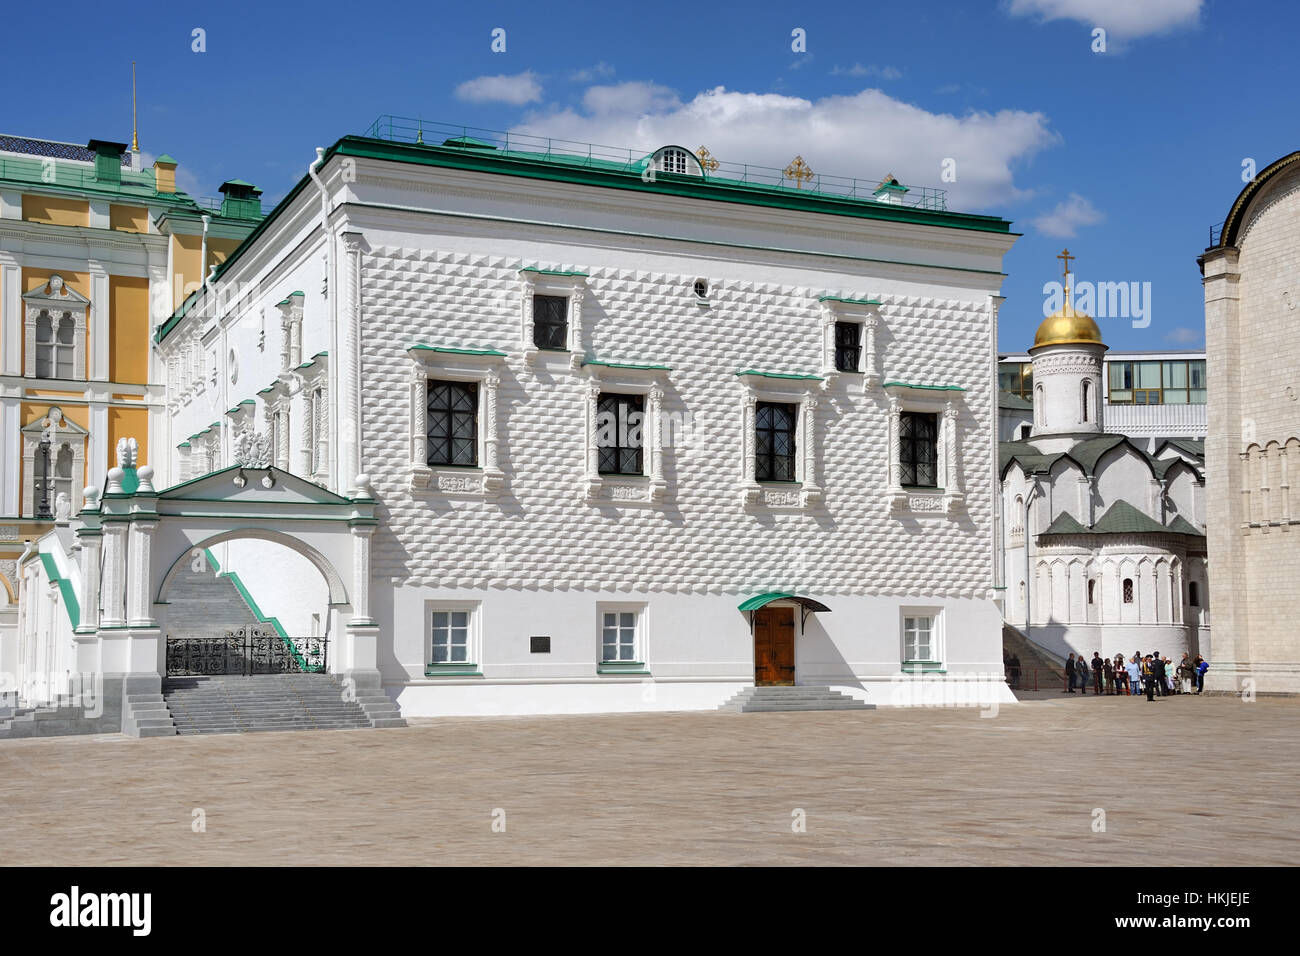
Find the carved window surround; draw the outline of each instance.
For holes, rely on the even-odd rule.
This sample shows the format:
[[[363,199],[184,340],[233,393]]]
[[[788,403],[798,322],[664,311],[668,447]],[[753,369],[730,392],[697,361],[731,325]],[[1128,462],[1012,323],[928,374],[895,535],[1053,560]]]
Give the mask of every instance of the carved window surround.
[[[612,501],[621,504],[653,504],[665,498],[667,487],[663,464],[663,400],[671,369],[666,366],[639,365],[590,361],[583,364],[588,376],[584,406],[587,439],[584,486],[586,501]],[[647,399],[641,430],[645,476],[602,475],[599,471],[598,405],[601,392],[645,395]]]
[[[329,413],[328,352],[320,352],[299,366],[304,397],[302,423],[301,473],[318,483],[326,484],[328,477],[328,417]]]
[[[65,417],[58,406],[50,406],[44,415],[22,428],[23,442],[23,473],[22,508],[24,514],[34,517],[37,513],[39,503],[35,487],[35,480],[39,470],[36,461],[40,443],[48,435],[50,442],[50,468],[54,469],[59,450],[66,444],[72,452],[72,464],[70,490],[70,513],[75,514],[82,509],[85,483],[85,456],[88,431]],[[51,513],[55,513],[55,501],[50,501]]]
[[[823,372],[828,388],[839,377],[845,373],[836,369],[835,327],[837,322],[856,322],[862,326],[860,361],[858,371],[862,373],[863,390],[874,389],[880,385],[882,379],[877,351],[877,333],[880,326],[879,301],[872,299],[853,299],[824,296],[818,300],[822,310],[823,360]]]
[[[958,404],[965,389],[958,386],[930,386],[891,381],[883,384],[889,403],[888,425],[889,445],[887,492],[892,508],[897,512],[917,514],[949,514],[962,509],[965,497],[961,489],[958,447]],[[936,413],[939,423],[936,447],[938,489],[910,489],[901,485],[901,413],[906,411]]]
[[[570,272],[527,267],[519,271],[522,285],[521,322],[521,344],[526,362],[536,361],[540,355],[547,354],[536,346],[534,340],[534,295],[564,296],[568,299],[566,322],[566,336],[570,367],[576,370],[581,366],[583,351],[581,343],[582,321],[582,309],[588,275],[582,272]]]
[[[415,345],[406,350],[412,361],[410,393],[411,428],[410,441],[410,487],[414,490],[432,489],[444,495],[492,498],[498,494],[504,482],[504,474],[499,465],[501,438],[499,425],[498,396],[502,370],[506,367],[504,353],[494,350],[476,350]],[[427,429],[427,392],[429,379],[474,382],[479,383],[478,428],[478,467],[428,466]]]
[[[743,386],[741,414],[742,424],[740,493],[742,505],[779,510],[795,510],[813,508],[821,502],[823,494],[817,475],[817,435],[816,420],[817,396],[826,382],[821,376],[780,374],[746,370],[735,373]],[[796,478],[795,482],[759,482],[756,478],[756,438],[757,406],[759,402],[775,402],[799,405],[795,454]]]
[[[73,355],[73,380],[86,380],[86,346],[87,320],[90,303],[88,299],[65,285],[61,276],[52,275],[46,284],[23,295],[25,348],[24,373],[29,378],[36,377],[37,344],[36,337],[37,323],[42,313],[49,315],[56,340],[58,327],[64,318],[71,318],[74,326],[72,343]],[[50,378],[56,377],[57,369],[52,367]]]
[[[295,369],[302,363],[302,331],[304,307],[304,292],[294,292],[276,305],[281,315],[280,369],[282,374]]]

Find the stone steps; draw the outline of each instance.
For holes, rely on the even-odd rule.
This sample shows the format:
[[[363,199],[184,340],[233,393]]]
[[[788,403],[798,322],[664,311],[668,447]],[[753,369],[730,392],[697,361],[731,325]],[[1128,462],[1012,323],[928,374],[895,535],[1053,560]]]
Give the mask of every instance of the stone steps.
[[[719,707],[720,710],[741,713],[849,710],[863,710],[874,709],[874,705],[866,704],[855,698],[825,686],[796,685],[792,686],[762,686],[745,688]]]
[[[374,727],[406,726],[396,706],[387,696],[347,699],[343,686],[331,674],[271,675],[194,677],[172,678],[164,682],[164,698],[178,735],[289,730],[358,729]]]

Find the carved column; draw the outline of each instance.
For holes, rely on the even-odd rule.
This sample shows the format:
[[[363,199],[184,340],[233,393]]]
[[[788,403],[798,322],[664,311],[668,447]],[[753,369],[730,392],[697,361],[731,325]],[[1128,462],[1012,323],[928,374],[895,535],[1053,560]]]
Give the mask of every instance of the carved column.
[[[582,307],[585,290],[580,286],[575,288],[569,298],[568,346],[571,352],[570,363],[573,368],[580,368],[583,352],[581,341],[582,327]]]
[[[821,489],[818,481],[817,466],[816,417],[818,399],[809,395],[801,404],[803,455],[803,501],[805,505],[814,503],[821,498]]]
[[[100,623],[102,627],[120,627],[128,623],[125,616],[127,523],[121,520],[106,521],[103,526],[103,615]]]
[[[342,393],[339,397],[342,417],[340,424],[342,462],[344,467],[342,484],[349,492],[353,490],[356,476],[360,473],[360,440],[363,418],[360,402],[361,285],[360,256],[363,236],[359,233],[351,232],[342,234],[346,254],[345,263],[345,360],[341,377]]]
[[[1242,486],[1241,490],[1242,498],[1242,506],[1241,510],[1242,518],[1241,528],[1249,529],[1251,519],[1250,496],[1249,477],[1248,479],[1250,457],[1249,452],[1242,452],[1239,456],[1241,463]]]
[[[538,350],[533,338],[534,306],[535,287],[528,273],[523,273],[523,293],[521,307],[521,345],[526,358],[535,354]]]
[[[591,499],[599,496],[601,485],[601,478],[599,472],[599,398],[601,391],[600,382],[592,380],[588,383],[585,390],[586,417],[586,496]]]
[[[945,440],[944,445],[946,480],[945,490],[950,497],[960,497],[962,492],[958,461],[958,411],[954,403],[950,401],[945,404],[944,417]]]
[[[901,478],[899,464],[901,453],[900,408],[898,397],[890,395],[888,407],[888,439],[887,484],[889,493],[896,496],[902,496]]]
[[[151,551],[152,535],[157,525],[156,521],[137,520],[130,523],[129,572],[127,576],[128,624],[133,627],[152,627],[156,624],[151,615]]]
[[[1262,445],[1259,449],[1259,495],[1260,522],[1265,528],[1269,524],[1272,512],[1270,496],[1270,490],[1268,468],[1268,448]]]
[[[369,614],[369,602],[371,550],[371,539],[375,529],[374,524],[353,524],[351,528],[353,539],[352,625],[371,625],[375,623]]]
[[[643,431],[643,442],[648,439],[650,446],[650,501],[659,500],[666,488],[666,480],[664,476],[662,407],[665,394],[662,388],[655,384],[649,391],[649,409],[650,419]]]
[[[280,361],[280,371],[287,371],[291,366],[291,356],[292,322],[285,310],[281,319]]]
[[[1280,498],[1281,522],[1284,528],[1290,523],[1288,455],[1285,444],[1279,450],[1280,474],[1279,490]]]
[[[489,369],[484,377],[485,433],[484,440],[484,491],[489,492],[499,489],[503,476],[499,463],[498,399],[500,380],[500,374],[494,369]]]
[[[838,371],[835,359],[835,335],[836,317],[834,311],[828,308],[824,308],[822,314],[823,356],[823,375],[828,377],[832,376]]]
[[[879,318],[875,315],[868,315],[863,322],[863,329],[865,337],[865,350],[863,363],[864,379],[865,388],[874,388],[878,386],[882,379],[877,369],[876,343]]]
[[[81,566],[80,627],[87,630],[97,629],[100,621],[100,588],[102,539],[100,530],[87,528],[78,529],[78,539],[81,545]]]

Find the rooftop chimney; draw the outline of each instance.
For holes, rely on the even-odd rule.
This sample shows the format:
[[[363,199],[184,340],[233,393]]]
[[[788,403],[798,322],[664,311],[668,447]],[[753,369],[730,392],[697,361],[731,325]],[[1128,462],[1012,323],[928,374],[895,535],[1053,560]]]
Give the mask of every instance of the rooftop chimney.
[[[260,218],[262,214],[260,197],[263,192],[253,184],[238,179],[225,182],[218,189],[224,196],[220,213],[224,217],[251,219]]]
[[[87,143],[87,148],[95,153],[95,179],[100,182],[114,184],[121,184],[122,154],[128,149],[127,144],[92,139]]]
[[[155,192],[172,194],[176,192],[175,172],[178,164],[170,155],[164,154],[156,159],[154,164],[155,180]]]

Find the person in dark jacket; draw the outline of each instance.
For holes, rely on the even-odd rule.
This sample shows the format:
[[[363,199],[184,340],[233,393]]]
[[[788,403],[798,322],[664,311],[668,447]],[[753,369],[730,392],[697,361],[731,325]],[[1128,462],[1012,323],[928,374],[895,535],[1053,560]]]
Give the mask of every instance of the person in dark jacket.
[[[1156,692],[1160,697],[1167,696],[1167,670],[1163,659],[1157,650],[1153,655],[1152,668],[1153,666],[1153,673],[1156,679]]]
[[[1102,692],[1103,668],[1103,662],[1099,652],[1095,651],[1094,656],[1091,662],[1091,666],[1093,673],[1093,678],[1094,694],[1099,696]]]
[[[1020,685],[1021,662],[1017,654],[1012,654],[1010,661],[1010,675],[1012,688],[1019,689]]]
[[[1068,687],[1068,693],[1074,693],[1076,677],[1075,672],[1076,668],[1075,661],[1075,655],[1070,653],[1065,664],[1065,669]]]

